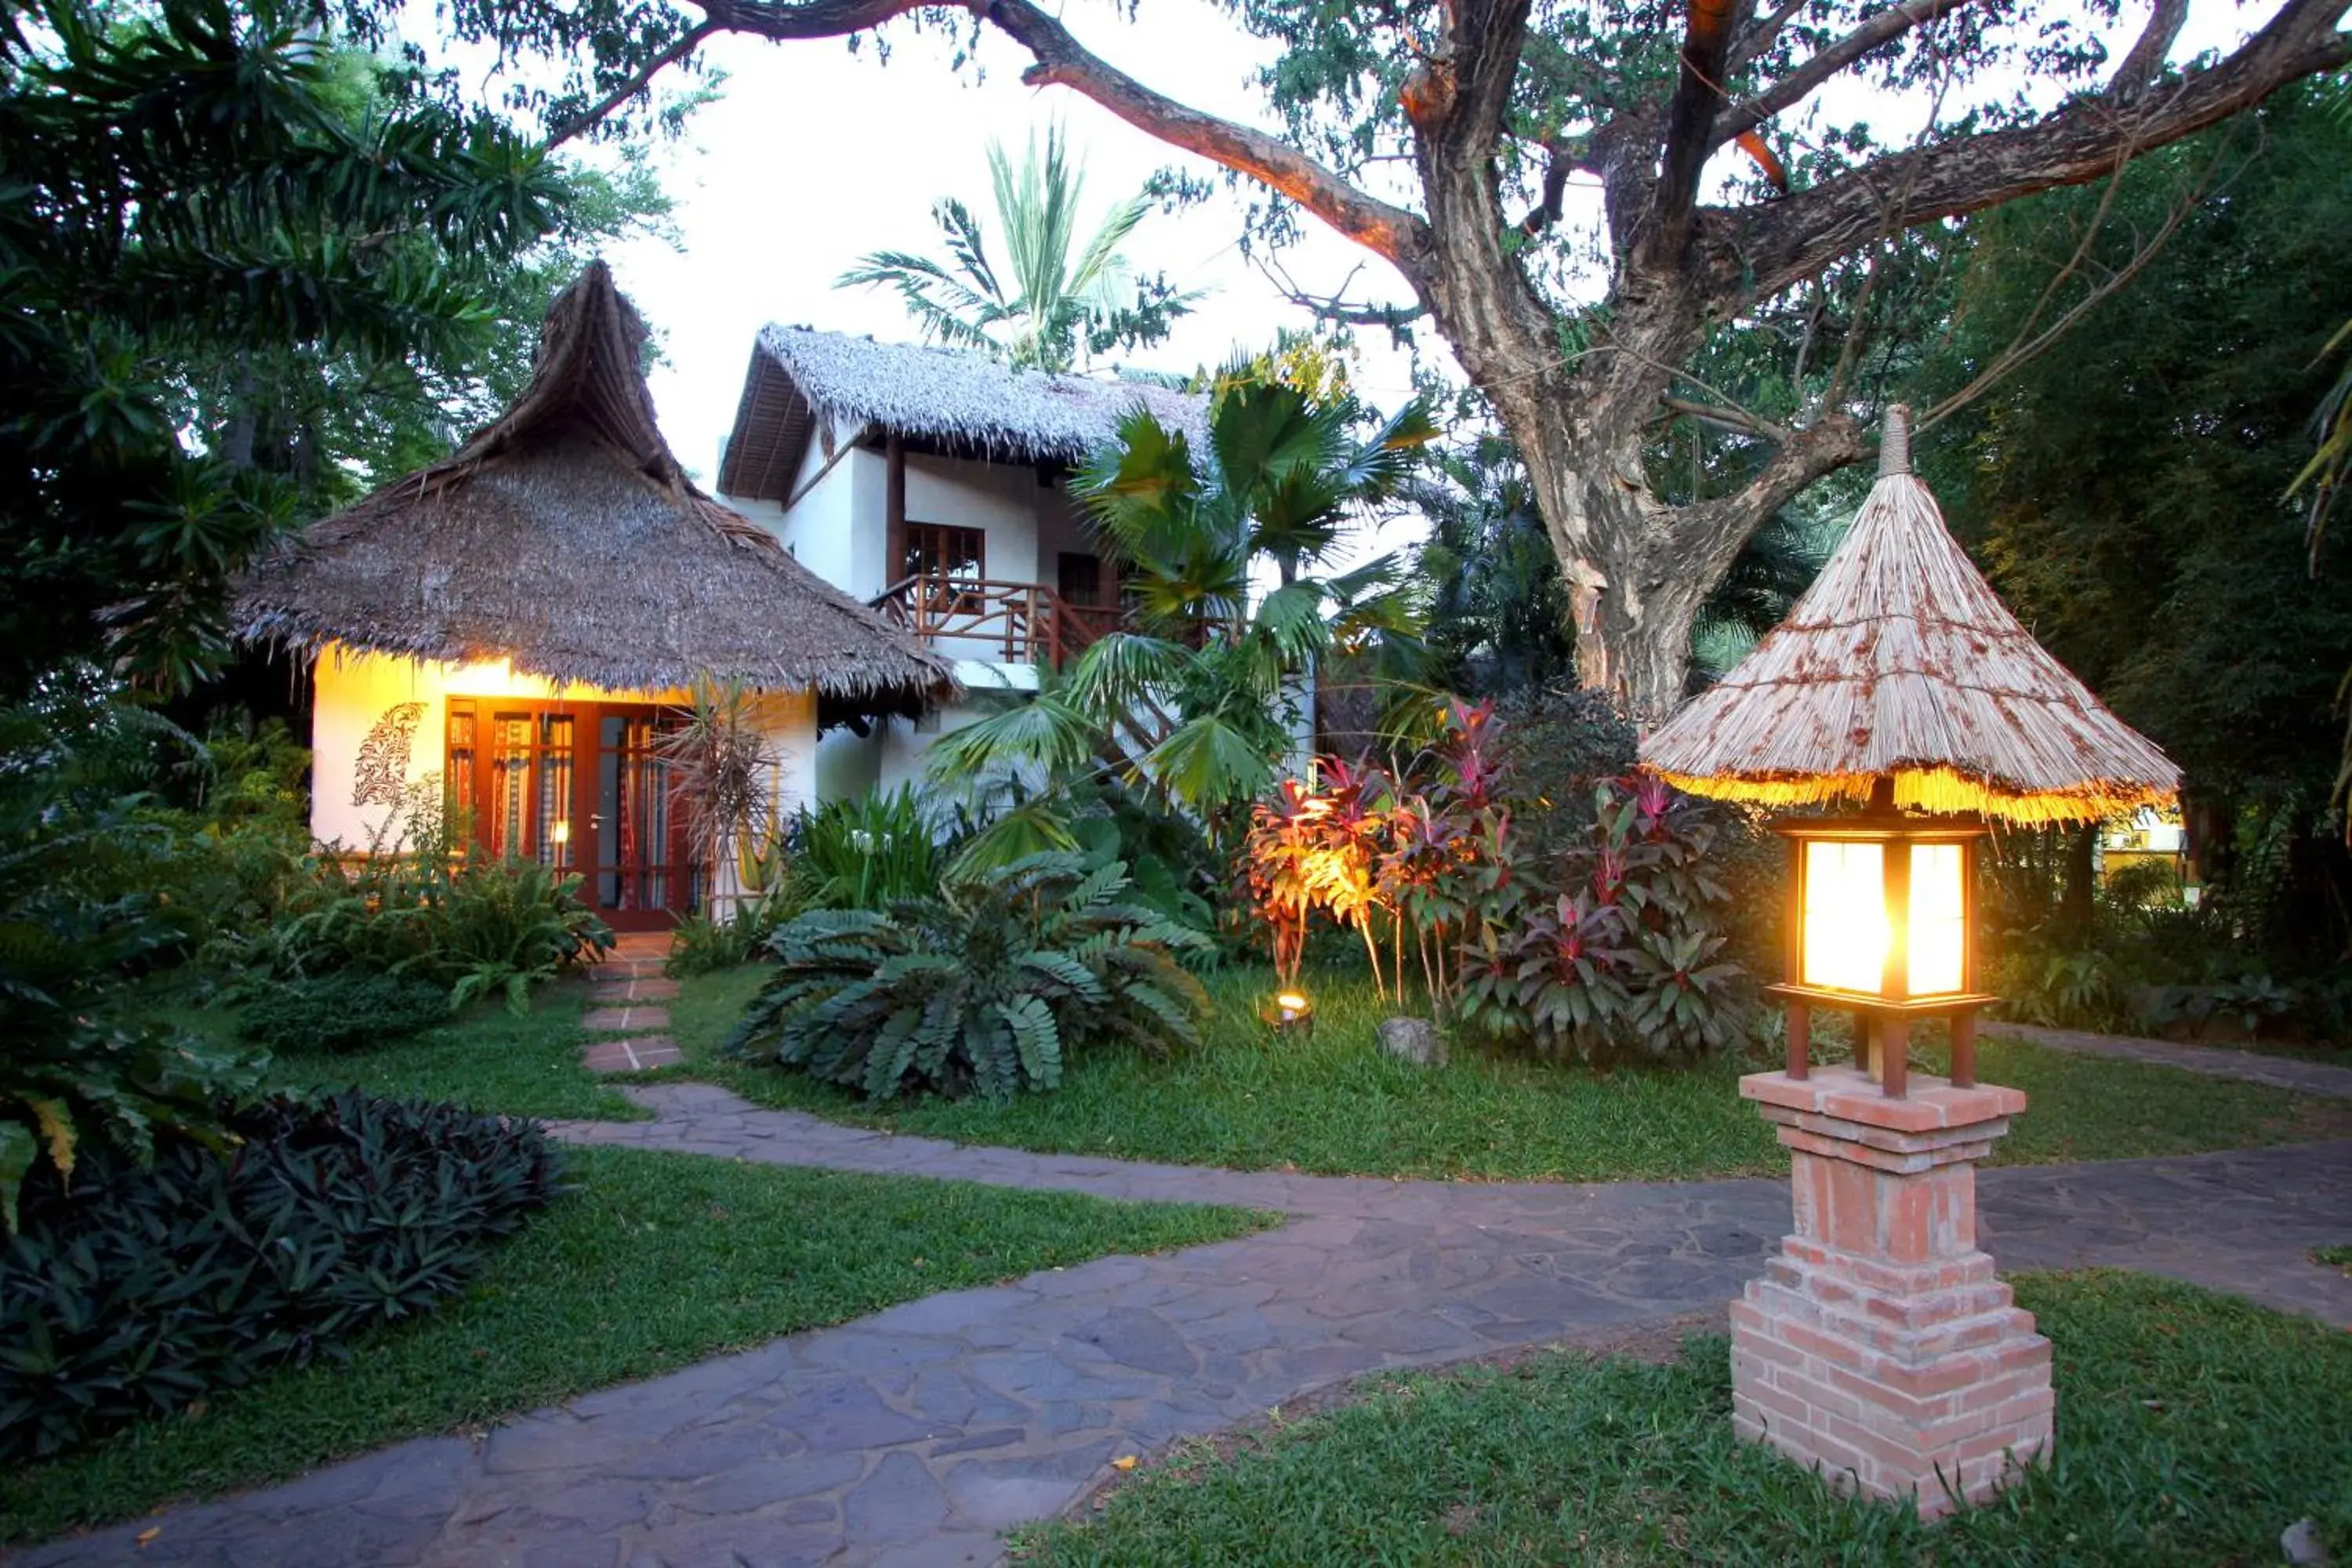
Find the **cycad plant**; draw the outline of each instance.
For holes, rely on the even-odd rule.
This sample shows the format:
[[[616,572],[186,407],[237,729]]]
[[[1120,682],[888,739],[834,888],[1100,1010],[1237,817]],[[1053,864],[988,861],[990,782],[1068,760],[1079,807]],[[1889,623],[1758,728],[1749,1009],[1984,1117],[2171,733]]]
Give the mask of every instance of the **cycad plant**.
[[[924,1092],[1006,1100],[1020,1090],[1057,1088],[1067,1052],[1119,1038],[1152,1048],[1196,1042],[1206,995],[1176,954],[1206,946],[1206,939],[1133,901],[1125,865],[1115,861],[1089,871],[1082,856],[1046,853],[945,888],[935,897],[898,901],[888,910],[814,910],[777,929],[768,944],[779,966],[730,1037],[729,1050],[803,1068],[821,1080],[857,1089],[876,1101]]]
[[[947,196],[932,207],[946,248],[946,260],[899,251],[870,252],[836,280],[837,285],[894,288],[928,340],[990,354],[1028,368],[1066,373],[1085,353],[1159,342],[1198,295],[1176,291],[1162,276],[1139,279],[1119,249],[1150,209],[1140,195],[1112,208],[1082,243],[1078,237],[1084,172],[1070,161],[1058,127],[1047,130],[1042,153],[1034,135],[1017,169],[998,142],[988,148],[993,198],[1007,261],[1003,269],[992,259],[981,221],[961,200]]]
[[[1060,678],[1045,679],[1037,696],[942,737],[930,753],[936,777],[971,779],[1024,769],[1065,781],[1105,767],[1127,774],[1171,806],[1208,822],[1267,790],[1286,751],[1305,677],[1325,653],[1384,637],[1410,637],[1417,623],[1387,558],[1340,574],[1318,574],[1357,519],[1390,496],[1436,429],[1419,403],[1382,420],[1344,392],[1316,397],[1278,377],[1265,363],[1236,362],[1222,374],[1210,399],[1206,449],[1196,454],[1188,434],[1138,408],[1072,484],[1108,552],[1117,559],[1137,624],[1095,641]],[[1261,595],[1253,574],[1264,564],[1274,584]],[[1032,808],[1051,808],[1051,789]]]

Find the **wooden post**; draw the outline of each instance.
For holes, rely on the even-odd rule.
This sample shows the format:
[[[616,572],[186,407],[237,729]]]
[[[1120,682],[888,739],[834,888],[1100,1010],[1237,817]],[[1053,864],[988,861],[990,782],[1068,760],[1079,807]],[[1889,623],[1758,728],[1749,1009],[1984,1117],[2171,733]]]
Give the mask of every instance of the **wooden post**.
[[[1960,1088],[1971,1088],[1977,1086],[1975,1045],[1976,1017],[1974,1008],[1962,1008],[1950,1020],[1951,1084]]]
[[[1810,1006],[1807,1003],[1791,1000],[1785,1004],[1786,1038],[1786,1072],[1790,1079],[1803,1081],[1809,1075]]]
[[[1907,840],[1895,839],[1884,845],[1882,875],[1884,909],[1888,938],[1882,973],[1881,995],[1888,1001],[1903,1001],[1909,995],[1908,936],[1912,847]],[[1901,1015],[1889,1015],[1874,1019],[1882,1090],[1889,1099],[1905,1097],[1909,1026]]]

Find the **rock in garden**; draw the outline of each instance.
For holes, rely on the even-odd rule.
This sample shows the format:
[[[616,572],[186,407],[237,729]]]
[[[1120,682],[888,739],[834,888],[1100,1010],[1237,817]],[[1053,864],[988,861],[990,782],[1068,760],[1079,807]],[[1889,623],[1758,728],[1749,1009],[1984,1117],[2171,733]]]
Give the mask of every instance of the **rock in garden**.
[[[1394,1017],[1379,1025],[1378,1033],[1382,1048],[1391,1056],[1424,1067],[1446,1065],[1447,1045],[1433,1023],[1425,1019],[1412,1017]]]
[[[2281,1534],[2280,1546],[2286,1562],[2297,1568],[2324,1568],[2331,1558],[2321,1538],[2317,1520],[2306,1517],[2291,1525]]]

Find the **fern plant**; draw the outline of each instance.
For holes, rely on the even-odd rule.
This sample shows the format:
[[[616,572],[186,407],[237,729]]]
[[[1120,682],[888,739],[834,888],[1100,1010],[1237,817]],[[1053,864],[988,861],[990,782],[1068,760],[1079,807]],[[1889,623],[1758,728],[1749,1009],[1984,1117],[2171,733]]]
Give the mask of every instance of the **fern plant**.
[[[1151,1048],[1195,1042],[1207,995],[1176,955],[1208,946],[1206,938],[1134,901],[1125,863],[1114,861],[1090,871],[1077,854],[1052,853],[1029,857],[928,898],[898,900],[887,911],[821,909],[784,924],[767,942],[778,967],[730,1038],[730,1052],[803,1068],[823,1081],[856,1088],[876,1101],[922,1092],[1005,1100],[1022,1090],[1050,1090],[1059,1084],[1067,1052],[1119,1038]]]

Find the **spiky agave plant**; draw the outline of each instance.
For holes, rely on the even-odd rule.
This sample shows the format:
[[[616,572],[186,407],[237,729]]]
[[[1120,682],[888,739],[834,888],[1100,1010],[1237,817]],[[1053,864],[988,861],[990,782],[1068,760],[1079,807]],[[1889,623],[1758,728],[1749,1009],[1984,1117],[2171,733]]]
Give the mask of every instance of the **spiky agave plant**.
[[[730,1038],[730,1052],[801,1068],[824,1081],[856,1088],[877,1101],[920,1092],[1006,1100],[1022,1089],[1048,1090],[1059,1085],[1067,1052],[1123,1038],[1152,1049],[1195,1042],[1207,995],[1176,954],[1208,945],[1205,937],[1130,900],[1127,868],[1116,860],[1089,872],[1080,855],[1055,853],[1030,857],[929,898],[897,901],[888,911],[814,910],[777,929],[767,944],[779,965]]]

